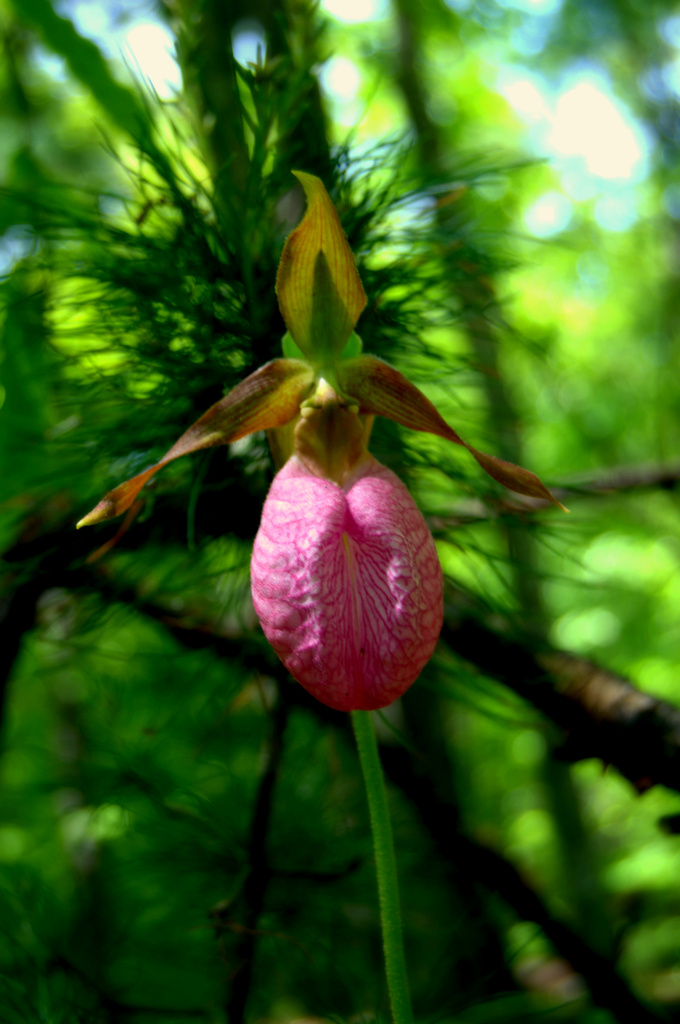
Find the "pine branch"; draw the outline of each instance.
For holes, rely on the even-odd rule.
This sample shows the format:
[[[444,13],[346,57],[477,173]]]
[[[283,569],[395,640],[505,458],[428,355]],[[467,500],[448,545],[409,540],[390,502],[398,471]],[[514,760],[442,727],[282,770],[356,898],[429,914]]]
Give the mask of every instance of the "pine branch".
[[[23,585],[8,589],[0,601],[0,634],[4,638],[0,648],[0,736],[2,735],[7,687],[11,671],[15,661],[19,654],[23,637],[34,627],[37,603],[45,588],[37,580],[31,580]]]
[[[267,852],[267,840],[272,807],[273,793],[283,753],[283,738],[290,709],[285,700],[279,700],[273,713],[271,733],[269,743],[269,759],[267,767],[260,781],[254,808],[248,852],[249,874],[245,881],[240,899],[242,912],[239,930],[240,937],[235,953],[237,964],[226,1005],[226,1014],[229,1024],[241,1024],[244,1020],[253,980],[253,968],[258,932],[258,921],[263,911],[266,892],[271,875]]]
[[[509,626],[486,625],[462,606],[448,608],[442,638],[452,651],[492,678],[514,690],[563,730],[567,738],[559,753],[564,760],[575,761],[596,756],[606,764],[613,764],[640,792],[658,783],[680,791],[680,708],[642,692],[622,676],[602,669],[587,659],[551,648],[535,649],[534,639],[516,637]],[[176,616],[154,602],[136,599],[132,593],[118,592],[118,599],[133,598],[136,609],[163,624],[184,647],[214,649],[217,655],[230,658],[239,657],[243,663],[272,675],[277,673],[257,639],[226,637],[207,622],[200,625]],[[115,598],[115,584],[94,578],[89,583],[104,591],[108,599]]]
[[[24,21],[36,29],[48,47],[64,58],[71,72],[90,92],[113,122],[136,138],[140,133],[146,135],[147,117],[136,93],[122,85],[116,80],[98,48],[93,42],[79,35],[72,21],[59,15],[48,0],[23,0],[12,4],[19,21]]]
[[[516,637],[506,624],[481,622],[461,601],[448,608],[442,639],[458,654],[487,675],[507,685],[563,729],[568,737],[561,755],[573,760],[594,755],[615,766],[641,790],[658,782],[680,791],[680,709],[642,693],[627,680],[582,658],[552,649],[535,649],[531,641]],[[283,680],[286,671],[272,658],[258,638],[225,636],[214,623],[171,613],[159,599],[142,598],[130,585],[119,586],[109,563],[86,565],[82,557],[91,545],[72,533],[70,523],[29,542],[19,543],[9,556],[32,556],[32,570],[23,585],[15,587],[12,597],[27,626],[32,622],[31,605],[46,588],[58,586],[98,594],[105,602],[123,602],[166,628],[182,646],[192,649],[212,649],[217,657],[238,658],[244,666]],[[439,845],[449,843],[448,857],[468,863],[486,887],[496,890],[523,917],[537,922],[554,945],[586,980],[596,1002],[611,1009],[621,1023],[662,1020],[637,1004],[609,962],[594,952],[561,922],[555,920],[511,865],[456,833],[447,839],[436,831],[447,832],[451,817],[427,786],[418,785],[418,808],[424,823]],[[258,935],[257,926],[271,872],[266,855],[266,835],[274,783],[281,753],[281,737],[289,708],[299,704],[340,728],[345,718],[312,701],[300,687],[289,687],[279,706],[280,721],[274,723],[271,763],[261,783],[251,834],[251,873],[242,895],[244,902],[237,956],[241,969],[236,973],[228,1002],[229,1021],[241,1021],[252,983],[252,963]],[[387,751],[387,765],[394,782],[415,800],[416,768],[401,751]],[[396,768],[389,763],[401,757]]]
[[[461,594],[447,609],[442,639],[452,651],[491,678],[514,690],[563,730],[567,738],[560,755],[571,762],[592,756],[614,766],[641,791],[659,783],[680,792],[680,708],[639,691],[630,681],[583,658],[536,643],[535,639],[520,636],[506,623],[484,622]],[[176,615],[157,598],[151,600],[115,580],[108,563],[84,564],[92,548],[92,538],[74,532],[70,520],[44,527],[37,537],[18,542],[5,554],[5,563],[14,576],[18,562],[30,567],[21,584],[8,577],[4,585],[5,607],[18,616],[15,629],[23,631],[33,625],[35,602],[46,589],[59,586],[98,593],[106,601],[119,601],[163,625],[183,647],[194,649],[211,648],[218,657],[237,658],[244,666],[283,679],[287,675],[256,633],[239,637],[221,635],[218,626],[201,610],[200,616]],[[19,647],[19,637],[11,632],[13,643],[6,645],[0,670],[0,696]],[[176,524],[170,513],[165,524],[169,533],[183,538],[186,529],[185,518],[178,514]],[[145,543],[150,525],[141,523],[135,530],[134,545]]]
[[[45,972],[47,976],[59,971],[73,978],[88,991],[96,992],[97,997],[106,1016],[96,1019],[107,1020],[113,1024],[122,1018],[133,1017],[147,1017],[152,1019],[158,1017],[168,1020],[195,1019],[206,1019],[207,1013],[205,1008],[183,1008],[179,1009],[126,1003],[120,1001],[96,985],[93,980],[64,954],[59,954],[51,959],[45,966]]]
[[[551,717],[555,722],[568,730],[574,721],[570,752],[576,753],[574,742],[598,735],[598,722],[607,717],[616,742],[624,750],[639,747],[638,731],[648,728],[644,710],[653,708],[657,729],[664,734],[676,728],[674,758],[680,759],[680,710],[643,694],[624,679],[602,671],[584,659],[557,652],[533,654],[525,648],[468,617],[461,617],[457,628],[466,639],[476,626],[475,653],[484,652],[484,667]],[[555,919],[515,868],[499,855],[452,830],[452,808],[438,799],[431,785],[423,785],[416,775],[420,766],[404,749],[387,747],[383,751],[388,776],[415,805],[423,822],[444,855],[496,892],[524,919],[536,921],[559,953],[583,976],[596,1003],[609,1009],[621,1024],[650,1024],[664,1020],[637,1001],[607,958],[600,955],[563,923]],[[266,820],[262,809],[255,815],[253,828],[252,885],[250,924],[244,926],[239,962],[244,966],[234,980],[240,981],[238,993],[231,998],[229,1020],[239,1020],[250,988],[250,970],[257,934],[257,922],[270,872],[262,856],[264,830],[254,822]],[[233,658],[241,648],[241,641],[192,626],[187,628],[148,601],[135,607],[167,626],[179,641],[190,647],[210,647],[223,656]],[[337,728],[344,718],[307,697],[300,687],[290,688],[281,707],[300,704]],[[274,766],[273,759],[257,804],[263,809],[270,797]],[[652,750],[660,744],[658,731],[645,745]],[[603,756],[595,751],[578,756]],[[519,685],[521,668],[527,673]],[[445,629],[455,634],[449,621]],[[269,665],[261,665],[262,671],[269,672]],[[645,785],[638,774],[638,787]],[[257,658],[253,647],[250,657]]]

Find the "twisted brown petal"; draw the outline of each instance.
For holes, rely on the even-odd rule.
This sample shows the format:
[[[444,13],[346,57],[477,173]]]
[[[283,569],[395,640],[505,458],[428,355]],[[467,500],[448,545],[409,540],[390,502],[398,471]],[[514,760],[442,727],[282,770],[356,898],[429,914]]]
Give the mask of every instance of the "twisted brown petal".
[[[567,511],[563,506],[531,471],[475,449],[450,428],[427,397],[402,374],[376,357],[364,355],[340,363],[337,370],[339,383],[344,392],[359,403],[361,412],[379,415],[392,419],[411,429],[433,433],[466,448],[487,474],[514,492],[548,501]]]
[[[264,365],[241,382],[197,420],[179,439],[159,462],[107,493],[92,511],[77,523],[78,528],[111,519],[128,509],[145,483],[166,464],[180,457],[199,450],[233,442],[254,432],[284,425],[297,415],[300,404],[313,382],[313,373],[308,364],[300,360],[278,359]]]

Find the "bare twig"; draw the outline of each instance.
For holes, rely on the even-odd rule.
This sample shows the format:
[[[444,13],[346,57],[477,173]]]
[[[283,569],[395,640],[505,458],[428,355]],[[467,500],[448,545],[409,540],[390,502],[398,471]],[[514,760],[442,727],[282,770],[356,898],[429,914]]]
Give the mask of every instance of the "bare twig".
[[[551,484],[550,489],[554,496],[567,505],[582,497],[604,497],[619,493],[648,489],[673,490],[680,481],[680,462],[673,463],[619,467],[586,477],[579,477],[560,486]],[[435,534],[457,527],[501,518],[523,516],[540,511],[554,510],[555,505],[541,499],[507,494],[491,505],[474,498],[456,504],[448,515],[428,517],[428,525]]]

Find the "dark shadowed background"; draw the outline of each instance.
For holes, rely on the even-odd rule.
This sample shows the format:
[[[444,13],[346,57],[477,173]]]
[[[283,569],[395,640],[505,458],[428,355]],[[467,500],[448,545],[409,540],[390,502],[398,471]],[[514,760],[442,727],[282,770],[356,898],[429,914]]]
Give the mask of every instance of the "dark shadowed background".
[[[325,0],[170,0],[163,4],[108,0],[0,0],[0,545],[0,695],[0,1021],[9,1024],[218,1024],[388,1020],[366,800],[347,717],[316,704],[287,675],[264,640],[249,599],[248,557],[274,467],[262,435],[178,461],[157,476],[136,516],[75,533],[74,525],[111,486],[153,463],[192,421],[240,379],[279,352],[283,327],[273,287],[283,240],[304,209],[291,169],[321,175],[339,211],[369,297],[357,328],[366,347],[410,376],[469,443],[535,470],[572,513],[514,496],[486,478],[464,450],[379,420],[371,450],[408,483],[434,534],[446,576],[446,622],[434,659],[402,701],[377,717],[397,843],[409,969],[417,1021],[483,1024],[533,1021],[624,1024],[680,1020],[680,575],[678,311],[680,288],[680,11],[662,0]]]

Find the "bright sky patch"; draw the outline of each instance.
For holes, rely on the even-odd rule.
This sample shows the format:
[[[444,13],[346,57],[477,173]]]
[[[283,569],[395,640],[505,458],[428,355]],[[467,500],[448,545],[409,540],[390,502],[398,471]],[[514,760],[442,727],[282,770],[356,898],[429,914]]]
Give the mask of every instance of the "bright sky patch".
[[[626,179],[636,176],[643,159],[643,143],[636,125],[624,109],[592,81],[586,80],[579,81],[560,95],[557,101],[552,121],[552,131],[547,140],[554,150],[569,156],[579,156],[584,159],[590,173],[606,179]]]
[[[321,9],[341,21],[352,23],[364,22],[382,17],[386,14],[388,6],[386,0],[321,0]]]
[[[171,99],[182,87],[181,71],[174,57],[175,41],[170,29],[155,16],[152,5],[129,0],[110,6],[85,0],[59,0],[55,4],[58,13],[71,20],[79,34],[95,42],[107,58],[115,60],[122,57],[134,74],[147,80],[161,99]]]
[[[541,196],[529,209],[525,215],[525,222],[529,230],[538,237],[549,237],[563,231],[567,226],[571,218],[572,204],[561,192],[551,191]]]
[[[181,89],[182,82],[180,69],[174,57],[174,38],[169,30],[163,25],[156,22],[142,22],[135,25],[126,32],[124,49],[133,57],[133,63],[150,82],[157,94],[163,99],[168,99]]]
[[[263,61],[265,57],[266,43],[264,32],[260,23],[254,20],[248,19],[237,23],[232,33],[232,44],[234,56],[237,62],[246,68],[249,64],[257,64],[259,59]]]
[[[544,155],[579,159],[582,172],[609,181],[638,180],[645,175],[649,143],[643,128],[620,102],[612,96],[604,80],[588,70],[571,77],[570,84],[552,96],[548,85],[540,76],[516,75],[501,81],[501,90],[521,118],[533,126],[537,149]]]

